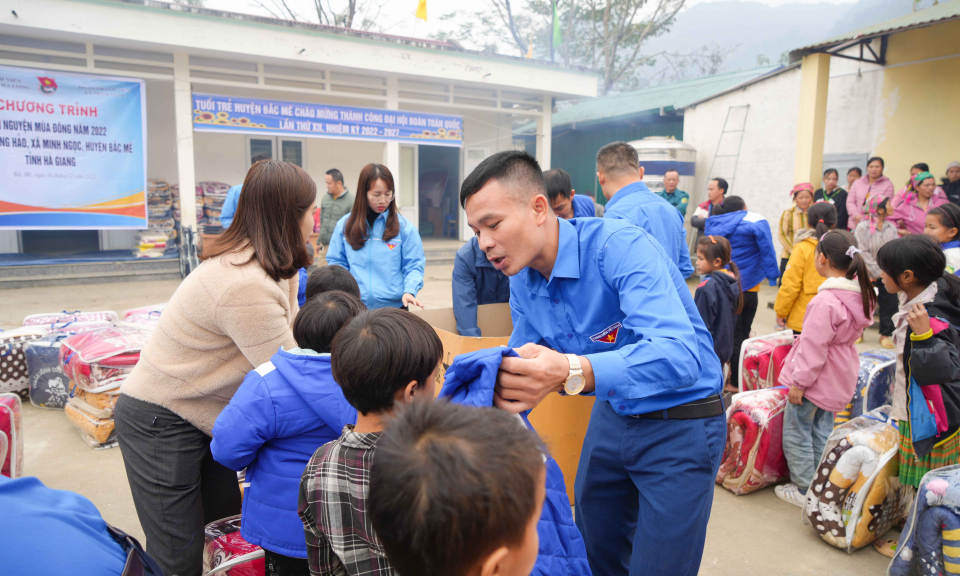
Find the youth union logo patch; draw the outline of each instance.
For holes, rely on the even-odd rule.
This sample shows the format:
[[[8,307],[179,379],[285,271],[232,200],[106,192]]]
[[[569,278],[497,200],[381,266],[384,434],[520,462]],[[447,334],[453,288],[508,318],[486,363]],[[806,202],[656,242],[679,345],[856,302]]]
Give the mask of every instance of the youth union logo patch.
[[[395,247],[396,248],[398,244],[394,242],[390,242],[385,245],[392,251]]]
[[[595,342],[606,343],[616,343],[619,330],[622,327],[621,323],[617,322],[598,333],[590,337],[591,340]]]
[[[38,77],[40,84],[40,89],[42,93],[48,94],[52,94],[56,91],[58,87],[56,82],[53,78],[47,77]]]

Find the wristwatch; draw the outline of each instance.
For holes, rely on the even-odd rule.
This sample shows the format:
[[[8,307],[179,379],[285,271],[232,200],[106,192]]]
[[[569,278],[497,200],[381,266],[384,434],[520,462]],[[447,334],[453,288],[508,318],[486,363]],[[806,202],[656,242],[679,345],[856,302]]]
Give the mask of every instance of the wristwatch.
[[[578,356],[574,354],[565,354],[569,362],[569,371],[568,376],[563,385],[563,390],[566,395],[578,395],[583,391],[586,382],[582,370],[580,361]]]

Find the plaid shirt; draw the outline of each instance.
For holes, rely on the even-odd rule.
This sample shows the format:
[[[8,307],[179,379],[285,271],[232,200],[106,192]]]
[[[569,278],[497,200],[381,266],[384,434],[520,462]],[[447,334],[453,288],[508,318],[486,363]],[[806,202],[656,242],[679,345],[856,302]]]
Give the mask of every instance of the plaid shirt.
[[[301,478],[299,497],[298,513],[304,524],[308,558],[311,576],[391,576],[395,575],[374,532],[366,511],[369,486],[369,470],[375,445],[382,433],[355,433],[352,425],[346,425],[339,439],[325,444],[314,453]]]

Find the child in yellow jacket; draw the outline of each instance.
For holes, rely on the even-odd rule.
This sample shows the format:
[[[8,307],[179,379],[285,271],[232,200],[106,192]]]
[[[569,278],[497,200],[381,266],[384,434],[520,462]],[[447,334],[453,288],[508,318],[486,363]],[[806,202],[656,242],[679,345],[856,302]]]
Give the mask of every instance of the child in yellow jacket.
[[[793,249],[781,280],[781,285],[775,301],[775,310],[778,328],[788,327],[798,334],[802,329],[804,316],[807,305],[817,294],[818,289],[825,279],[817,271],[814,263],[816,247],[821,237],[836,226],[837,218],[836,208],[830,203],[821,201],[811,206],[807,214],[808,227],[797,231],[794,240]]]

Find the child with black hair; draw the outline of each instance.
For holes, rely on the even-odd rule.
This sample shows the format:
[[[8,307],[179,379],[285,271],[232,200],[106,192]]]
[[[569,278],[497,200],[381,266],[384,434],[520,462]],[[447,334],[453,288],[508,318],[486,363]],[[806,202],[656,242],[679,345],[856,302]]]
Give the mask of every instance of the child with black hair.
[[[300,484],[298,511],[306,537],[307,554],[311,575],[338,575],[391,576],[393,569],[371,523],[368,494],[370,466],[386,420],[400,406],[434,399],[436,374],[442,354],[442,345],[434,329],[421,318],[397,308],[383,308],[361,313],[342,329],[332,344],[332,372],[346,399],[358,412],[356,425],[346,425],[339,438],[319,448],[313,455],[303,472]]]
[[[404,408],[383,432],[370,473],[369,516],[392,565],[400,576],[529,576],[537,560],[539,541],[537,526],[545,496],[545,466],[538,438],[516,416],[494,408],[481,408],[437,402],[414,404]]]
[[[709,235],[701,238],[697,243],[696,269],[703,279],[697,288],[694,297],[694,301],[707,328],[713,337],[714,349],[721,362],[726,363],[730,361],[733,351],[734,332],[738,316],[743,309],[744,300],[738,267],[731,259],[731,245],[725,237]],[[737,389],[728,385],[728,391],[733,392]]]
[[[817,202],[809,208],[807,214],[808,227],[798,230],[795,236],[794,247],[781,280],[781,285],[774,304],[778,327],[786,327],[798,334],[802,330],[804,315],[808,304],[816,295],[819,287],[825,279],[818,271],[814,252],[821,237],[837,226],[837,214],[835,206],[827,202]]]
[[[340,291],[360,298],[361,294],[358,283],[351,273],[344,267],[336,265],[327,265],[316,268],[309,276],[306,282],[305,298],[308,300],[319,294],[332,291]]]
[[[250,543],[261,546],[265,550],[266,576],[308,575],[307,550],[296,506],[300,475],[317,448],[336,438],[344,427],[357,421],[356,411],[347,401],[334,378],[331,368],[331,346],[338,331],[355,316],[366,310],[359,297],[339,291],[322,293],[304,303],[294,321],[293,336],[299,346],[290,350],[281,349],[266,363],[251,371],[215,422],[211,450],[213,457],[224,466],[238,471],[246,468],[246,481],[250,484],[244,495],[240,534]]]
[[[944,466],[957,464],[960,459],[960,391],[960,337],[955,327],[960,325],[960,278],[945,272],[946,262],[943,251],[934,239],[926,235],[910,235],[884,245],[878,255],[884,285],[889,292],[899,294],[900,310],[894,317],[897,358],[891,417],[899,420],[900,448],[899,478],[902,484],[918,487],[921,479],[927,472]]]
[[[897,227],[888,219],[892,212],[889,199],[884,198],[870,214],[870,218],[865,218],[859,222],[853,232],[866,264],[869,276],[877,290],[878,298],[879,332],[880,336],[879,343],[883,348],[892,349],[894,345],[892,339],[894,328],[892,317],[897,310],[898,305],[896,295],[886,291],[880,279],[881,271],[877,263],[876,258],[880,248],[887,243],[899,238]]]
[[[948,273],[953,274],[960,272],[960,206],[949,203],[930,210],[926,215],[924,233],[938,241],[943,249],[946,261],[946,269]]]
[[[782,442],[792,482],[775,488],[775,494],[779,499],[802,507],[820,457],[833,427],[834,413],[844,408],[854,395],[860,363],[855,343],[872,321],[877,298],[867,272],[865,261],[853,235],[846,231],[831,231],[826,233],[815,246],[812,265],[823,279],[815,297],[808,303],[803,322],[803,329],[786,358],[779,379],[779,384],[789,387],[788,403],[784,412]]]

